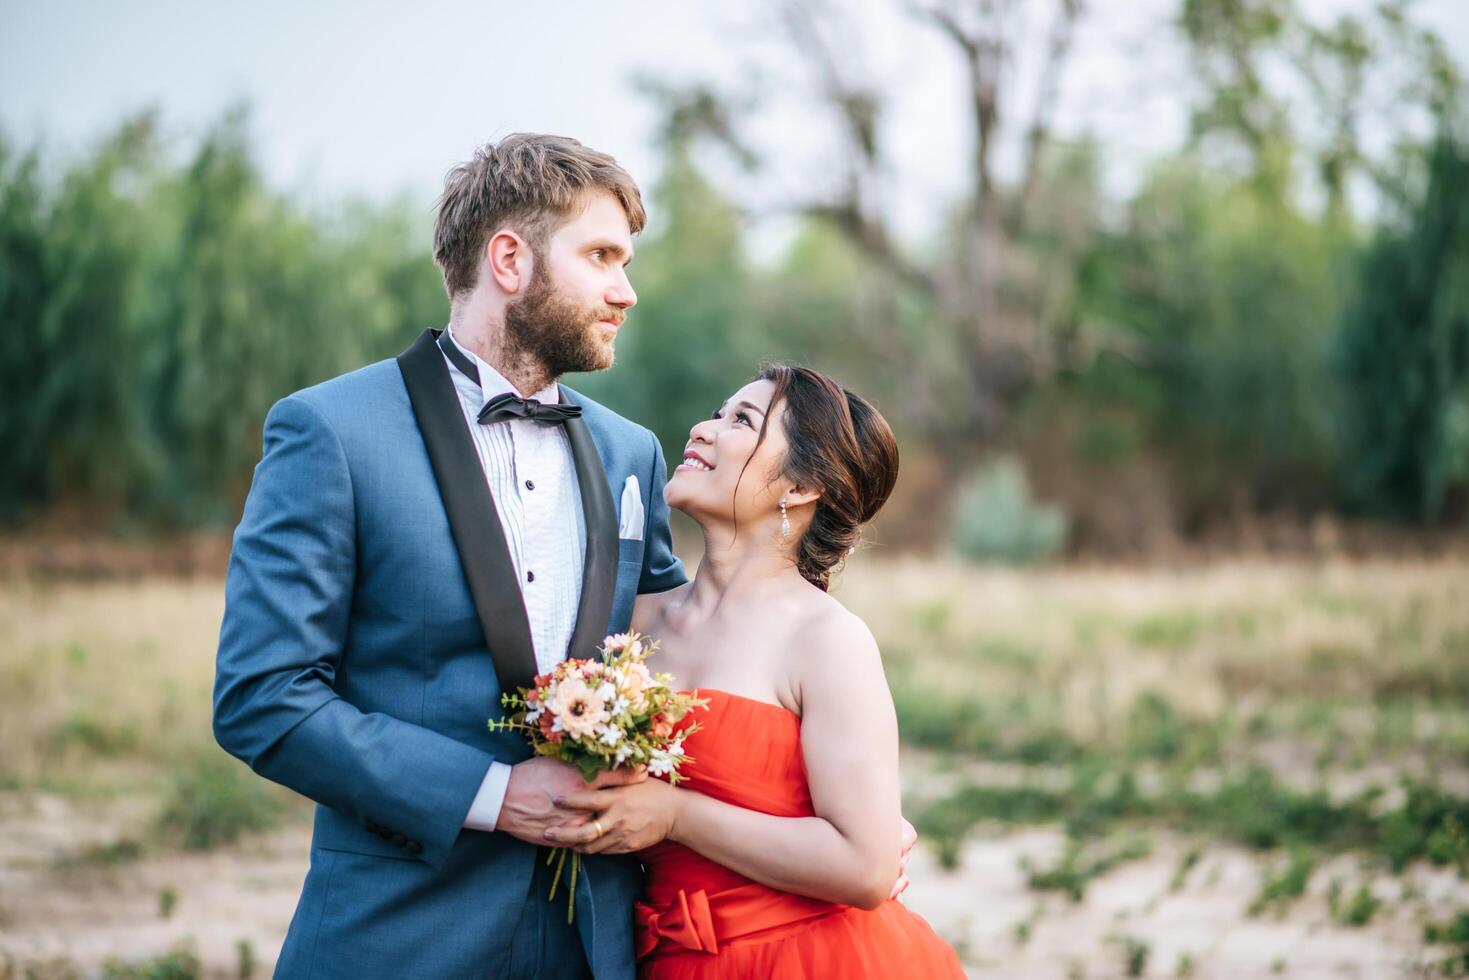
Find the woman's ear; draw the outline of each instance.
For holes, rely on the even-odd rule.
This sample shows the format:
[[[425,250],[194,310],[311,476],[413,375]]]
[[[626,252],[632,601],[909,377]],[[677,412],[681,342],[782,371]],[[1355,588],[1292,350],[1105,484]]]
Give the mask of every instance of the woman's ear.
[[[822,495],[820,490],[810,489],[797,485],[787,490],[783,495],[787,502],[787,507],[800,506],[817,501]]]

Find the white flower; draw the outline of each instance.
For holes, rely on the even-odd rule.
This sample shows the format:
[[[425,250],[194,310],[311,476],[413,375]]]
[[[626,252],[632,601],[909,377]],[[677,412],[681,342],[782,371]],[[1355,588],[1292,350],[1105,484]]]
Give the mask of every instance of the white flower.
[[[612,725],[607,725],[599,737],[599,741],[609,746],[615,746],[623,739],[623,732],[619,727]]]
[[[525,722],[532,724],[536,723],[544,712],[544,707],[537,707],[528,711],[525,717]]]
[[[672,757],[681,757],[683,754],[682,740],[676,740],[668,745],[666,749],[667,754]]]
[[[607,636],[603,641],[603,649],[610,655],[615,653],[627,645],[631,639],[632,634],[628,633],[620,633]]]
[[[650,775],[661,776],[671,773],[675,767],[674,761],[665,750],[654,750],[648,764],[648,771]]]
[[[614,685],[608,682],[604,681],[595,691],[596,696],[604,701],[610,701],[616,697],[617,691]]]
[[[633,743],[624,741],[616,748],[614,756],[616,763],[620,764],[625,761],[635,753],[636,749]]]

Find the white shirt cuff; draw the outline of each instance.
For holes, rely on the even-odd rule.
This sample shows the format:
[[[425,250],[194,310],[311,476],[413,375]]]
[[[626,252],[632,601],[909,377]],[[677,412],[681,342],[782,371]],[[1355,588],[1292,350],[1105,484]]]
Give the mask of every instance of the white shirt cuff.
[[[498,762],[492,762],[464,820],[464,826],[470,829],[490,832],[495,830],[508,786],[511,766]]]

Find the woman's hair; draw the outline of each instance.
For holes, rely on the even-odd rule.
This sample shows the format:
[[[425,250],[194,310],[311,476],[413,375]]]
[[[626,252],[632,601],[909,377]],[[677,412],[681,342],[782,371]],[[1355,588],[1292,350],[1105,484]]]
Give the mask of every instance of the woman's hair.
[[[899,456],[896,440],[885,418],[868,402],[817,370],[776,362],[762,369],[756,379],[771,381],[775,390],[758,439],[763,441],[769,420],[782,400],[785,404],[784,425],[790,450],[778,477],[820,493],[811,523],[799,543],[797,564],[802,577],[826,591],[831,577],[860,539],[861,526],[873,518],[889,496],[897,479]]]

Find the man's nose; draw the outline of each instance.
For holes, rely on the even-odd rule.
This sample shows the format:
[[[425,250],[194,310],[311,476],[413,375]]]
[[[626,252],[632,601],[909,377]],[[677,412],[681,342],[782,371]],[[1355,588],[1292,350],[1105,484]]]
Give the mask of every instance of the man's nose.
[[[617,280],[608,291],[605,298],[608,304],[615,306],[625,311],[636,305],[637,296],[624,270],[619,270]]]

